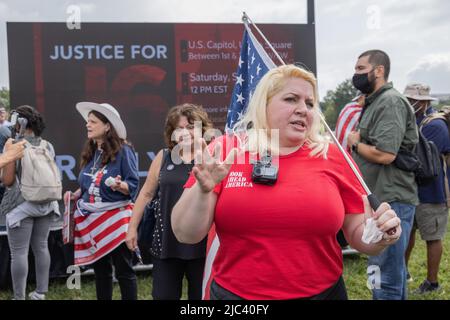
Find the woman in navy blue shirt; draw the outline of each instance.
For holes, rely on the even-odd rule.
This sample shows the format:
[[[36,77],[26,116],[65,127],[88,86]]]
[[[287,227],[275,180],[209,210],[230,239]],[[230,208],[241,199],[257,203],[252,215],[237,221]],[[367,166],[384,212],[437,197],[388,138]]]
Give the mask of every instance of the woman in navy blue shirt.
[[[81,155],[81,170],[79,178],[80,189],[73,193],[64,195],[65,201],[69,198],[76,202],[74,239],[75,265],[84,265],[93,264],[95,274],[97,298],[101,300],[112,300],[112,265],[114,265],[123,300],[133,300],[137,299],[136,275],[132,267],[132,253],[125,245],[125,239],[139,182],[136,156],[133,149],[126,141],[126,130],[124,124],[115,108],[108,104],[99,104],[87,102],[80,102],[76,107],[86,121],[87,135],[88,139]]]

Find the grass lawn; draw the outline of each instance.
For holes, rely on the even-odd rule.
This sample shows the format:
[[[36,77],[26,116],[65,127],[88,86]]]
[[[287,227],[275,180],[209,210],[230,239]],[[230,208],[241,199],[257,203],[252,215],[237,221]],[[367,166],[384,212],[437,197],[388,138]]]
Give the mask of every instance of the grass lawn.
[[[409,288],[410,292],[409,299],[414,300],[424,300],[435,299],[446,300],[450,299],[450,277],[449,252],[450,242],[448,232],[444,244],[444,253],[441,262],[441,268],[439,277],[442,288],[441,292],[423,295],[413,294],[413,292],[426,277],[426,252],[425,243],[420,239],[420,235],[417,233],[416,246],[412,254],[409,269],[414,281],[409,283]],[[366,277],[367,257],[363,255],[355,255],[353,256],[346,256],[344,260],[344,276],[350,300],[351,299],[366,300],[371,299],[371,292],[366,286]],[[83,276],[80,290],[70,290],[66,288],[66,279],[60,279],[52,280],[51,282],[47,299],[52,300],[91,300],[96,298],[95,293],[95,284],[93,276]],[[151,299],[151,293],[152,281],[151,272],[140,272],[138,275],[138,298],[141,300],[147,300]],[[12,299],[12,291],[0,291],[0,300]],[[115,284],[114,291],[114,299],[120,299],[120,293],[118,284]],[[184,300],[187,297],[185,284],[183,295]],[[35,288],[30,286],[27,291],[28,293]]]
[[[421,238],[417,230],[415,247],[411,255],[408,269],[413,279],[409,284],[409,300],[450,300],[450,266],[449,262],[450,258],[449,252],[450,244],[450,236],[448,231],[444,241],[444,250],[440,265],[439,282],[442,288],[439,292],[434,293],[430,293],[423,295],[413,293],[426,277],[427,273],[426,248],[425,242]],[[362,255],[358,256],[345,256],[344,263],[344,277],[347,288],[349,299],[358,300],[371,300],[371,291],[367,288],[366,283],[367,256]]]

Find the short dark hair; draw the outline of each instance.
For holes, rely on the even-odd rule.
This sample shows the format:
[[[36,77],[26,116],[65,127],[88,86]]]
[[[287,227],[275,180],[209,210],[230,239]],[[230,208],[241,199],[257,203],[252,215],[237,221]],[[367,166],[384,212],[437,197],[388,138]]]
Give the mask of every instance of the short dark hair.
[[[383,66],[385,71],[384,75],[384,79],[387,81],[389,77],[390,71],[390,59],[388,55],[383,51],[379,50],[368,50],[360,55],[358,58],[363,58],[361,57],[369,56],[369,63],[374,67],[379,66],[379,65]]]

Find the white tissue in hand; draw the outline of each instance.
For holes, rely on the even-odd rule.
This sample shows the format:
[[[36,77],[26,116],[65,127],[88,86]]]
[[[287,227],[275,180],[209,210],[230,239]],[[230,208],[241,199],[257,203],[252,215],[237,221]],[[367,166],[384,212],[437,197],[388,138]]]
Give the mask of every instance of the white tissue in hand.
[[[370,218],[366,220],[364,229],[362,237],[362,241],[367,244],[374,243],[381,241],[383,236],[383,232],[377,227],[376,222],[373,218]]]
[[[105,181],[105,185],[109,187],[110,187],[115,184],[115,178],[111,177],[108,177]]]

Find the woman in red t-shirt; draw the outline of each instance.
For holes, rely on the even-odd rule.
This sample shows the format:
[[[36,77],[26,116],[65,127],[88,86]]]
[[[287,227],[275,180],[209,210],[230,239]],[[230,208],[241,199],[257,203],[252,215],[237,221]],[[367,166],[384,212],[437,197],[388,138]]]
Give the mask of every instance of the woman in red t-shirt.
[[[328,143],[326,138],[320,134],[320,122],[316,80],[313,74],[293,65],[286,65],[271,70],[261,79],[243,118],[235,127],[236,136],[229,138],[216,139],[214,145],[203,152],[199,151],[198,159],[203,156],[204,164],[196,164],[182,196],[172,211],[172,227],[179,242],[195,243],[205,238],[214,221],[220,244],[213,266],[214,279],[211,285],[210,298],[218,299],[347,299],[346,289],[342,279],[343,261],[336,234],[342,228],[350,245],[362,253],[376,255],[398,239],[401,232],[400,220],[386,202],[373,214],[363,189],[336,146]],[[383,234],[383,239],[377,243],[367,245],[361,241],[365,219],[364,213],[374,218]],[[211,152],[217,158],[222,150],[221,161],[209,161]],[[396,233],[390,236],[386,231],[396,226]],[[238,128],[250,128],[245,135]],[[271,155],[271,164],[267,160],[263,155]],[[241,142],[240,148],[232,148]]]

